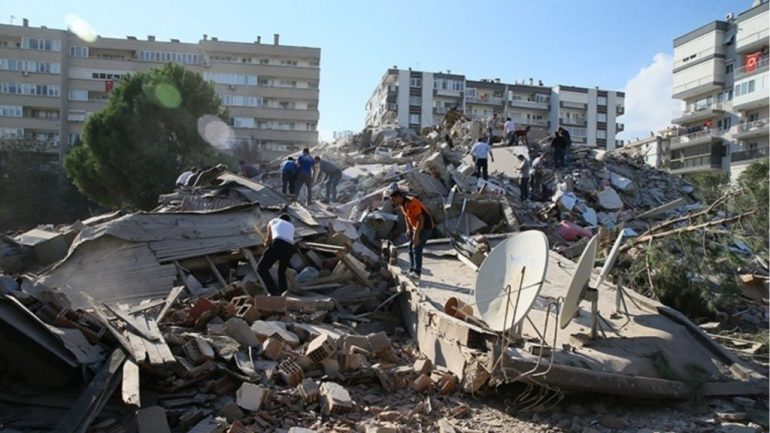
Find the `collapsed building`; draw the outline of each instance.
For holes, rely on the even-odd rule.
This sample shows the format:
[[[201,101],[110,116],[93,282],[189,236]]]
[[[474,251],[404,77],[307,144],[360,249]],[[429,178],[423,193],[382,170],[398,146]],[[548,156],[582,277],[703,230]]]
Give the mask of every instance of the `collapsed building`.
[[[526,385],[514,401],[521,410],[549,407],[569,393],[594,393],[645,398],[689,399],[695,396],[768,396],[765,370],[727,350],[681,313],[623,286],[622,277],[590,287],[594,310],[578,308],[575,316],[564,320],[570,290],[584,262],[593,276],[594,261],[572,262],[593,245],[607,255],[616,237],[628,253],[665,222],[680,220],[674,227],[688,224],[686,216],[706,210],[688,183],[620,154],[577,147],[568,170],[547,167],[534,200],[523,200],[517,185],[521,155],[544,150],[538,145],[495,148],[488,182],[475,178],[467,147],[479,136],[480,126],[470,122],[455,127],[452,147],[435,132],[422,136],[404,128],[371,128],[313,151],[345,168],[337,203],[303,205],[278,193],[278,160],[262,180],[245,179],[220,166],[200,173],[192,184],[160,197],[158,207],[150,212],[105,214],[60,228],[40,228],[3,241],[0,350],[9,393],[0,395],[0,403],[16,415],[1,418],[2,425],[26,431],[91,432],[157,432],[352,431],[360,424],[377,431],[451,431],[452,419],[466,415],[470,407],[452,395],[464,392],[478,394],[510,382]],[[524,276],[509,278],[512,263],[494,271],[506,280],[499,288],[482,285],[486,259],[528,233],[538,233],[544,244],[527,244],[527,279],[543,262],[531,303],[506,318],[502,329],[491,321],[481,292],[493,290],[505,305],[519,306],[505,286],[523,286]],[[436,220],[436,232],[424,249],[425,273],[419,283],[406,277],[402,218],[384,197],[396,187],[419,196]],[[290,262],[288,293],[281,297],[266,296],[256,266],[265,246],[264,225],[283,211],[290,214],[296,229],[296,253]],[[749,305],[767,323],[767,287],[762,299]],[[714,224],[727,225],[740,216],[714,215]],[[752,275],[768,275],[760,261]]]

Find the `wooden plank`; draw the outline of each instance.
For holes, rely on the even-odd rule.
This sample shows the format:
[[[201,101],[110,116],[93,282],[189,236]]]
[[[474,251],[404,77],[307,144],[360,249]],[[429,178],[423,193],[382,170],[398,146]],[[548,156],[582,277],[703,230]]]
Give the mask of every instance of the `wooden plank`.
[[[95,303],[93,299],[88,294],[81,293],[90,304],[94,313],[101,323],[128,353],[138,362],[144,359],[144,351],[137,351],[125,336],[119,331],[113,327],[105,313],[101,307]]]
[[[164,305],[164,300],[160,299],[157,299],[152,301],[145,303],[139,305],[128,309],[127,312],[130,314],[137,314],[160,305]]]
[[[125,335],[126,340],[127,340],[131,347],[132,358],[134,359],[136,363],[145,363],[148,354],[142,338],[128,331]]]
[[[160,334],[160,340],[156,344],[159,352],[164,359],[164,363],[168,364],[176,362],[176,359],[170,350],[155,320],[147,317],[147,324],[150,330],[154,333]]]
[[[341,261],[353,272],[354,276],[358,279],[365,285],[371,289],[375,289],[375,284],[370,280],[363,264],[349,254],[347,253],[345,254],[340,254],[339,256]]]
[[[135,318],[119,308],[104,304],[107,309],[108,309],[120,319],[124,321],[130,328],[144,338],[151,341],[157,341],[160,336],[152,334],[140,318]]]
[[[106,402],[119,383],[116,379],[126,358],[126,353],[116,348],[100,370],[63,417],[57,426],[53,429],[52,433],[85,433],[94,419],[100,412]]]
[[[122,391],[122,399],[127,405],[137,407],[135,408],[141,407],[140,396],[140,373],[137,364],[129,359],[123,364]]]
[[[150,365],[156,366],[165,365],[165,357],[160,351],[159,345],[154,342],[140,337],[145,348],[147,352],[148,358]],[[147,332],[150,332],[146,320],[142,317],[140,317],[141,323],[147,330]]]
[[[227,283],[211,259],[207,254],[205,257],[210,269],[217,279],[222,286],[223,287],[227,286]]]
[[[258,270],[258,265],[255,257],[253,253],[250,249],[246,248],[241,248],[241,252],[245,258],[246,258],[255,274],[255,275],[259,275]]]
[[[155,320],[158,322],[161,322],[170,309],[176,302],[179,297],[184,290],[186,286],[176,286],[169,293],[165,300],[165,303]]]

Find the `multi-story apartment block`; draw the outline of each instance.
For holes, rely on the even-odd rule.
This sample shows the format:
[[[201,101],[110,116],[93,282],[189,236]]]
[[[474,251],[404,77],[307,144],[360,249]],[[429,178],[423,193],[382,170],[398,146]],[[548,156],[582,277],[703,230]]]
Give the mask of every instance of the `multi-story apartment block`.
[[[230,114],[233,137],[227,145],[240,143],[251,147],[264,161],[317,143],[320,60],[320,48],[279,45],[279,35],[275,35],[272,44],[262,44],[260,38],[253,43],[223,41],[205,36],[196,43],[185,43],[175,39],[166,42],[149,35],[145,41],[131,36],[124,39],[99,37],[92,42],[85,42],[69,31],[31,27],[25,19],[22,25],[0,25],[0,140],[21,139],[47,144],[47,151],[63,155],[79,137],[87,117],[105,107],[111,89],[119,84],[121,77],[130,72],[144,71],[168,62],[175,62],[200,73],[211,82]]]
[[[503,120],[509,116],[518,127],[530,126],[534,137],[543,136],[561,126],[569,130],[574,143],[611,149],[622,143],[614,138],[623,128],[623,124],[616,121],[624,112],[624,92],[619,92],[567,86],[548,87],[535,82],[507,84],[498,79],[467,80],[465,76],[448,72],[435,73],[400,69],[394,67],[386,72],[367,103],[367,125],[375,126],[390,123],[396,123],[418,131],[422,128],[439,125],[448,110],[454,106],[471,119],[485,120],[495,113]]]
[[[767,0],[755,0],[753,6],[737,16],[729,14],[724,21],[716,20],[674,39],[673,97],[683,101],[684,112],[672,122],[680,126],[678,136],[670,138],[669,169],[675,173],[685,173],[723,170],[735,177],[750,163],[768,157],[768,39],[770,23]]]

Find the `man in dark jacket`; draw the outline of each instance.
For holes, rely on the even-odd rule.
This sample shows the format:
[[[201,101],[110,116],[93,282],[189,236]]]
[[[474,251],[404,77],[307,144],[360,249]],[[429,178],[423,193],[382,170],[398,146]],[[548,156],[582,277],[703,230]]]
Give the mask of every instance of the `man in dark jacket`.
[[[566,149],[568,145],[566,139],[561,133],[561,127],[559,131],[558,129],[554,134],[554,136],[551,141],[551,146],[554,151],[554,163],[556,168],[560,168],[565,167],[565,157]]]

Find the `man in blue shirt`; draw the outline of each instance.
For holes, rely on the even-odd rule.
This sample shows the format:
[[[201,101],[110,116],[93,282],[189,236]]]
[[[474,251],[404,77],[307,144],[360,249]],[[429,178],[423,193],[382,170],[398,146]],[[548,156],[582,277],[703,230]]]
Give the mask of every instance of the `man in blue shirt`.
[[[307,192],[307,205],[309,206],[312,202],[312,185],[316,170],[315,162],[313,158],[310,154],[308,148],[304,148],[298,159],[298,170],[296,180],[296,195],[299,196],[303,185],[306,186]]]
[[[280,166],[281,170],[282,190],[282,194],[287,194],[287,186],[288,188],[288,194],[293,195],[295,192],[295,182],[297,174],[297,165],[293,157],[289,156]]]

